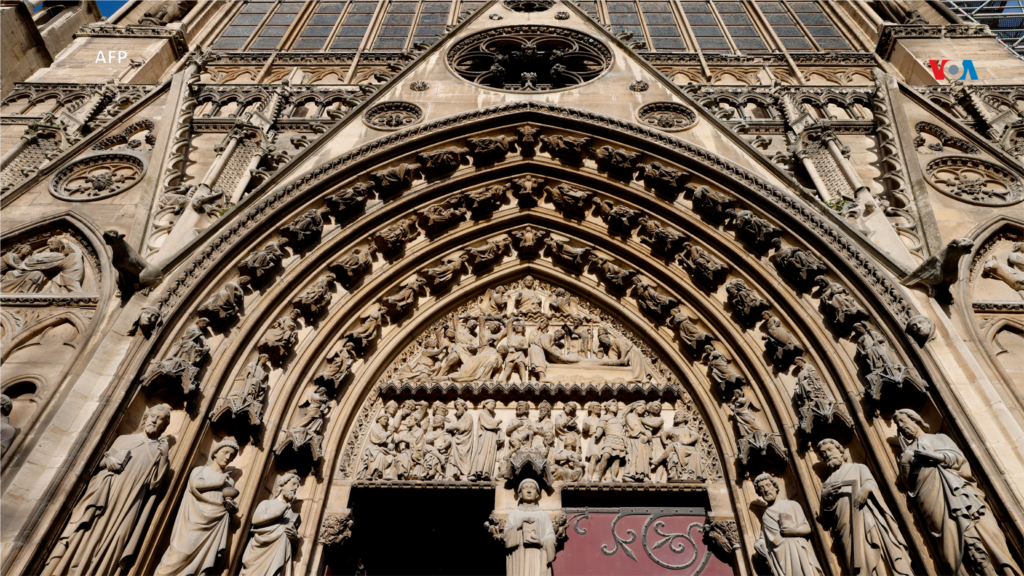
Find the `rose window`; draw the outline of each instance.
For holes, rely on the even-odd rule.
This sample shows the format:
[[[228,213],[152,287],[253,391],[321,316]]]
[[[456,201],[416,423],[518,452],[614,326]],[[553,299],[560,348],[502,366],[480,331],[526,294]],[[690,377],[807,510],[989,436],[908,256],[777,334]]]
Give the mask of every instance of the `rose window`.
[[[471,36],[459,42],[449,52],[448,61],[455,72],[465,79],[492,89],[515,91],[546,91],[576,86],[594,79],[609,68],[612,58],[610,50],[591,36],[567,29],[545,26],[517,26],[493,29]]]
[[[140,180],[145,170],[145,164],[141,159],[125,154],[103,154],[85,158],[71,164],[59,171],[51,182],[50,191],[55,197],[68,201],[89,201],[109,197],[125,191]]]
[[[944,157],[932,161],[927,166],[927,175],[932,184],[942,193],[969,203],[993,206],[1002,206],[1017,203],[1024,198],[1024,186],[1016,176],[997,166],[973,158],[953,157]]]

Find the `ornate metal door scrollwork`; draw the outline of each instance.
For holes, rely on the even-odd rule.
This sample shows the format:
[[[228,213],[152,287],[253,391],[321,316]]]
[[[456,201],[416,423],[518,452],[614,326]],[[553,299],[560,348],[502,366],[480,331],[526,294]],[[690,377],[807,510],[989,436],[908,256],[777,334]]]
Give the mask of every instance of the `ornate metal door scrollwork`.
[[[621,552],[639,565],[646,563],[642,558],[638,558],[631,545],[639,541],[646,556],[650,561],[664,569],[684,573],[688,576],[697,576],[705,569],[713,553],[702,541],[694,538],[693,532],[703,535],[704,531],[703,517],[706,512],[701,508],[673,507],[664,508],[654,507],[588,508],[566,508],[565,513],[572,528],[566,556],[570,556],[572,551],[571,541],[574,535],[585,536],[596,526],[581,526],[581,522],[592,522],[600,515],[615,515],[611,522],[610,529],[614,542],[601,544],[601,552],[606,556],[612,557]],[[625,538],[617,532],[620,522],[631,516],[646,516],[640,529],[627,528]],[[666,524],[667,518],[684,518],[685,530],[674,533]],[[664,559],[666,551],[671,552],[672,557]],[[649,571],[653,566],[643,570]]]

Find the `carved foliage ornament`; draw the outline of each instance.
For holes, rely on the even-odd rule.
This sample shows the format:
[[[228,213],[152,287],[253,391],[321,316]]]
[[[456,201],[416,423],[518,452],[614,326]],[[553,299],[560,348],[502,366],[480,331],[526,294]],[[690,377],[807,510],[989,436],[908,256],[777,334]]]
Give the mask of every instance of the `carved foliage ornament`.
[[[696,124],[697,118],[695,113],[689,108],[681,104],[670,102],[655,102],[642,106],[637,113],[637,117],[642,123],[666,132],[680,131],[691,127]]]
[[[50,182],[50,192],[56,198],[67,201],[92,201],[120,194],[140,181],[146,169],[145,161],[135,156],[127,154],[106,153],[89,156],[70,164],[59,171]]]
[[[1024,197],[1024,184],[1010,172],[998,166],[973,158],[947,156],[932,161],[927,165],[926,173],[933,186],[945,195],[973,204],[992,206],[1008,206],[1020,202]]]
[[[448,63],[459,76],[476,84],[494,89],[513,91],[546,91],[576,86],[594,79],[610,67],[613,55],[606,46],[590,36],[576,31],[551,26],[513,26],[493,29],[470,36],[457,44],[448,52]]]
[[[385,102],[372,107],[364,114],[364,122],[371,127],[380,130],[397,130],[420,122],[423,118],[423,109],[418,105],[406,102]]]

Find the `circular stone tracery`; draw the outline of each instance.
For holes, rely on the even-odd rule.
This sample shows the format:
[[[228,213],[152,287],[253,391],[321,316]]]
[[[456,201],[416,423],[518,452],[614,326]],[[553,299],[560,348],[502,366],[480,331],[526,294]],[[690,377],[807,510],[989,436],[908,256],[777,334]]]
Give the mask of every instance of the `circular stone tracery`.
[[[654,102],[643,106],[637,112],[638,119],[643,123],[666,132],[680,131],[692,127],[697,121],[696,114],[686,106],[672,102]]]
[[[50,182],[50,192],[54,197],[67,201],[92,201],[113,196],[123,192],[140,181],[145,171],[145,163],[142,159],[126,154],[101,154],[84,158],[70,164],[59,171]]]
[[[542,12],[551,8],[554,4],[554,0],[504,0],[503,4],[507,8],[516,12]]]
[[[459,76],[476,84],[493,89],[511,91],[546,91],[573,87],[595,79],[609,68],[612,60],[612,53],[606,46],[591,36],[568,29],[548,26],[511,26],[493,29],[470,36],[457,43],[448,53],[448,63]]]
[[[385,102],[372,107],[364,114],[364,122],[371,127],[380,130],[397,130],[415,124],[423,119],[423,111],[419,106],[408,102]]]
[[[1007,206],[1020,202],[1024,197],[1024,186],[1018,178],[1003,168],[974,158],[958,157],[944,157],[932,161],[928,164],[926,172],[931,183],[941,192],[946,195],[968,203],[990,206]]]

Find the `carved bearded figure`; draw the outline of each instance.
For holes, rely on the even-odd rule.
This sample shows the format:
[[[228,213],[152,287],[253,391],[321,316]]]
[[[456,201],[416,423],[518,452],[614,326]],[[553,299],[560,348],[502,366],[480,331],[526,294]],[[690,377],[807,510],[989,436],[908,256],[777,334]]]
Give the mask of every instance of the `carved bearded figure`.
[[[239,445],[229,438],[215,445],[211,452],[211,464],[194,468],[191,472],[172,532],[169,546],[156,571],[157,576],[199,576],[215,567],[219,555],[226,549],[232,514],[238,510],[234,498],[239,494],[227,469],[238,453]]]
[[[928,427],[914,410],[902,409],[895,412],[894,421],[899,431],[899,441],[903,451],[900,460],[900,476],[927,525],[929,531],[937,540],[942,561],[954,573],[958,573],[962,562],[970,566],[975,574],[1001,574],[1007,576],[1023,574],[1012,557],[1004,534],[997,520],[988,510],[984,495],[977,487],[965,455],[949,437],[942,433],[928,434]]]
[[[45,248],[41,249],[19,261],[9,253],[5,255],[3,265],[4,271],[3,278],[0,282],[0,292],[9,293],[40,293],[61,294],[82,292],[82,285],[85,275],[85,265],[81,248],[65,234],[48,240]],[[26,256],[30,252],[22,249],[21,255]]]
[[[251,528],[252,537],[245,550],[242,560],[243,567],[240,576],[291,576],[291,570],[293,542],[299,539],[297,529],[301,521],[300,515],[292,510],[292,504],[300,484],[300,478],[296,474],[288,473],[281,476],[277,481],[271,498],[260,503],[253,514]]]
[[[506,576],[550,576],[552,573],[550,565],[554,560],[556,552],[556,534],[549,514],[539,508],[540,490],[538,483],[530,478],[521,482],[516,492],[519,503],[516,509],[510,512],[505,522],[503,536],[506,549]]]
[[[470,480],[478,480],[487,481],[493,478],[499,448],[505,441],[503,432],[501,428],[502,421],[495,415],[496,401],[487,398],[482,404],[482,410],[478,418],[479,431],[477,437]]]
[[[100,462],[100,471],[92,477],[84,494],[72,511],[70,520],[60,537],[43,570],[43,575],[101,576],[127,573],[148,527],[150,517],[156,504],[157,492],[168,469],[168,439],[160,437],[170,423],[170,411],[166,406],[158,405],[146,410],[138,433],[120,436],[113,443]]]
[[[762,530],[760,538],[755,542],[755,548],[767,561],[774,576],[823,576],[824,572],[819,564],[807,538],[811,533],[812,529],[800,505],[793,501],[780,498],[778,484],[774,478],[767,474],[761,474],[753,480],[757,494],[769,505],[762,517]]]
[[[875,576],[890,573],[886,566],[896,575],[911,576],[912,572],[907,546],[894,517],[885,503],[876,481],[866,465],[851,462],[848,454],[837,440],[824,439],[817,446],[820,455],[832,473],[822,486],[821,505],[824,515],[833,517],[835,523],[833,532],[846,561],[847,573],[853,576]]]
[[[457,480],[467,479],[471,475],[474,450],[474,437],[476,430],[472,415],[468,411],[468,404],[463,400],[458,398],[455,402],[455,416],[454,421],[446,424],[445,430],[451,435],[453,445],[447,466],[446,477]]]

